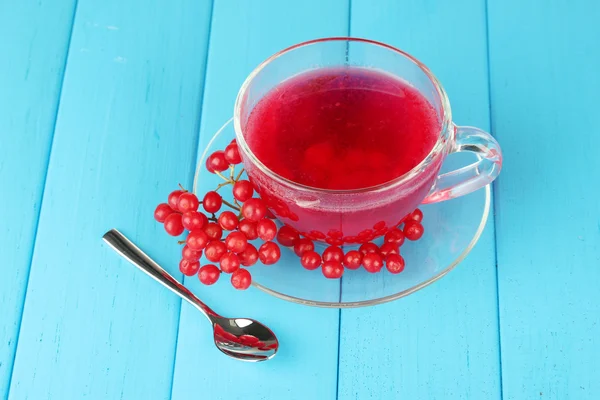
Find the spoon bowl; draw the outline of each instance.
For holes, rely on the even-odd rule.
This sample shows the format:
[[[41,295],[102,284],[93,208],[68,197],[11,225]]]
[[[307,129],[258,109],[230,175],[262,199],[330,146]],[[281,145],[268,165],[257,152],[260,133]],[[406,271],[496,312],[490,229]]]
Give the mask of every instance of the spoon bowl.
[[[117,252],[131,263],[202,312],[209,320],[213,327],[215,345],[223,353],[233,358],[244,361],[255,362],[268,360],[276,354],[279,344],[275,334],[266,326],[255,320],[243,318],[229,318],[223,317],[216,313],[193,294],[121,233],[115,228],[103,235],[103,240]]]

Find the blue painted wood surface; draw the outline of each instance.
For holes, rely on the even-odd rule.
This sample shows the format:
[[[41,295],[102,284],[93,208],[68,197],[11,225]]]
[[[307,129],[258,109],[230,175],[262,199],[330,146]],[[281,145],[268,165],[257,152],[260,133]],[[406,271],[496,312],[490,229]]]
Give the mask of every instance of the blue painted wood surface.
[[[600,308],[597,287],[600,282],[600,205],[597,181],[600,163],[596,155],[600,135],[595,119],[600,87],[597,19],[600,9],[596,2],[468,0],[448,2],[342,0],[301,2],[224,0],[80,1],[0,1],[0,217],[0,398],[17,399],[345,399],[596,399],[600,384]],[[494,188],[495,213],[475,250],[458,269],[438,283],[405,299],[375,308],[339,311],[308,308],[277,300],[255,290],[239,294],[223,285],[208,290],[190,277],[185,284],[224,314],[254,316],[275,329],[283,345],[276,359],[259,365],[232,362],[214,350],[204,318],[114,255],[99,239],[112,226],[123,230],[177,276],[178,249],[151,218],[153,208],[179,182],[190,186],[197,153],[230,115],[237,90],[246,75],[263,59],[287,45],[317,37],[349,34],[388,42],[412,53],[430,66],[448,90],[456,122],[490,128],[503,146],[506,167]]]

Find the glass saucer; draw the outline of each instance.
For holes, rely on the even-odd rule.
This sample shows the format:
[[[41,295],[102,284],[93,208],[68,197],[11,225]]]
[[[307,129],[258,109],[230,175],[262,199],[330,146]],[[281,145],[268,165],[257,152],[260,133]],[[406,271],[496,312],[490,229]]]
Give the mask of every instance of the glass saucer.
[[[299,259],[290,248],[281,247],[282,258],[276,265],[266,266],[258,263],[250,268],[254,287],[278,298],[305,305],[330,308],[349,308],[376,305],[404,297],[440,279],[457,266],[467,256],[479,239],[485,227],[490,209],[490,190],[489,185],[483,189],[463,197],[435,204],[424,205],[420,207],[424,214],[425,235],[417,242],[406,241],[401,249],[407,265],[402,273],[393,275],[383,269],[380,273],[372,274],[361,268],[357,270],[345,270],[343,278],[336,280],[325,279],[320,269],[312,271],[304,269],[300,264]],[[222,180],[217,176],[208,172],[204,165],[207,156],[215,151],[224,149],[235,136],[232,120],[229,120],[211,139],[199,159],[194,180],[194,191],[201,199],[206,191],[213,190]],[[465,154],[460,154],[455,157],[451,156],[446,160],[443,169],[455,169],[457,164],[465,166]],[[231,191],[227,186],[220,191],[226,200],[231,200]]]

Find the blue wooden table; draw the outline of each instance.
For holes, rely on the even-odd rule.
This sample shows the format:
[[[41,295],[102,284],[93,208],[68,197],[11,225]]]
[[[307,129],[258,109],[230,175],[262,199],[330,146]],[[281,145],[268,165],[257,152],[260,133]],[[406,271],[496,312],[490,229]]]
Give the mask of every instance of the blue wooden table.
[[[361,0],[214,0],[0,0],[0,397],[13,400],[72,399],[598,399],[600,395],[600,130],[598,121],[600,98],[600,2],[589,0],[463,0],[459,1]],[[179,250],[151,217],[154,207],[179,181],[190,187],[197,153],[232,112],[233,101],[243,79],[263,59],[288,45],[318,37],[348,35],[371,38],[392,44],[414,54],[432,68],[449,93],[456,122],[490,129],[504,148],[505,168],[493,188],[494,210],[481,241],[463,264],[443,280],[405,299],[372,308],[344,310],[310,308],[278,300],[256,290],[242,292],[201,287],[196,278],[185,279],[186,285],[224,314],[256,317],[273,328],[281,339],[281,351],[274,360],[259,364],[239,363],[220,354],[212,345],[210,327],[197,312],[115,256],[99,239],[106,230],[116,226],[142,244],[176,276]]]

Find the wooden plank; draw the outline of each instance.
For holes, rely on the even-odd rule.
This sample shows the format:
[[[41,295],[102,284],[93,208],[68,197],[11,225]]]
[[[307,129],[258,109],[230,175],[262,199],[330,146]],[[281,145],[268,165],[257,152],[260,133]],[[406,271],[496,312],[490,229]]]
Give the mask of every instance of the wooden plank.
[[[2,277],[0,281],[0,384],[0,398],[4,398],[7,394],[17,341],[34,240],[38,219],[52,137],[75,5],[75,1],[42,1],[24,0],[17,2],[0,2],[0,55],[0,191],[0,219],[2,226],[0,233],[0,253]]]
[[[190,165],[195,156],[211,4],[208,0],[102,1],[81,0],[78,5],[38,229],[9,399],[130,399],[169,398],[180,301],[120,258],[101,241],[102,233],[117,226],[162,263],[175,259],[179,250],[152,218],[153,209],[179,180],[191,179]],[[166,263],[165,267],[175,274],[178,265]]]
[[[278,355],[268,362],[254,365],[228,359],[215,349],[211,339],[210,327],[198,312],[184,304],[182,308],[172,399],[185,399],[197,393],[208,399],[334,399],[336,395],[337,352],[338,340],[338,310],[316,309],[281,301],[252,288],[246,292],[238,292],[231,288],[227,276],[211,288],[201,288],[196,277],[186,279],[185,283],[225,315],[255,317],[273,329],[278,336],[281,346]],[[200,133],[200,151],[220,126],[231,117],[236,94],[246,76],[263,60],[277,51],[295,43],[323,36],[339,36],[347,34],[348,5],[346,0],[326,1],[281,2],[277,0],[245,1],[230,1],[216,0],[214,9],[207,71],[206,88]],[[290,268],[300,268],[297,259],[292,255]],[[322,279],[316,285],[338,285]],[[286,264],[280,263],[275,268],[285,270]]]
[[[460,266],[441,281],[417,293],[396,302],[372,308],[342,311],[340,332],[339,399],[472,399],[500,399],[499,351],[498,347],[496,281],[494,254],[493,223],[491,219],[476,248]],[[428,65],[448,90],[455,120],[459,124],[475,125],[485,129],[489,127],[488,82],[487,78],[485,5],[483,0],[473,0],[447,3],[380,1],[375,8],[369,0],[352,0],[351,35],[384,41],[407,51]],[[351,275],[344,278],[343,287],[350,284]]]
[[[498,183],[497,211],[498,258],[503,386],[504,399],[597,399],[600,388],[600,298],[598,294],[600,274],[600,209],[598,177],[600,173],[600,160],[597,155],[600,144],[600,130],[597,124],[600,59],[598,50],[600,3],[590,1],[494,1],[489,6],[492,105],[494,129],[507,155],[504,172]]]

